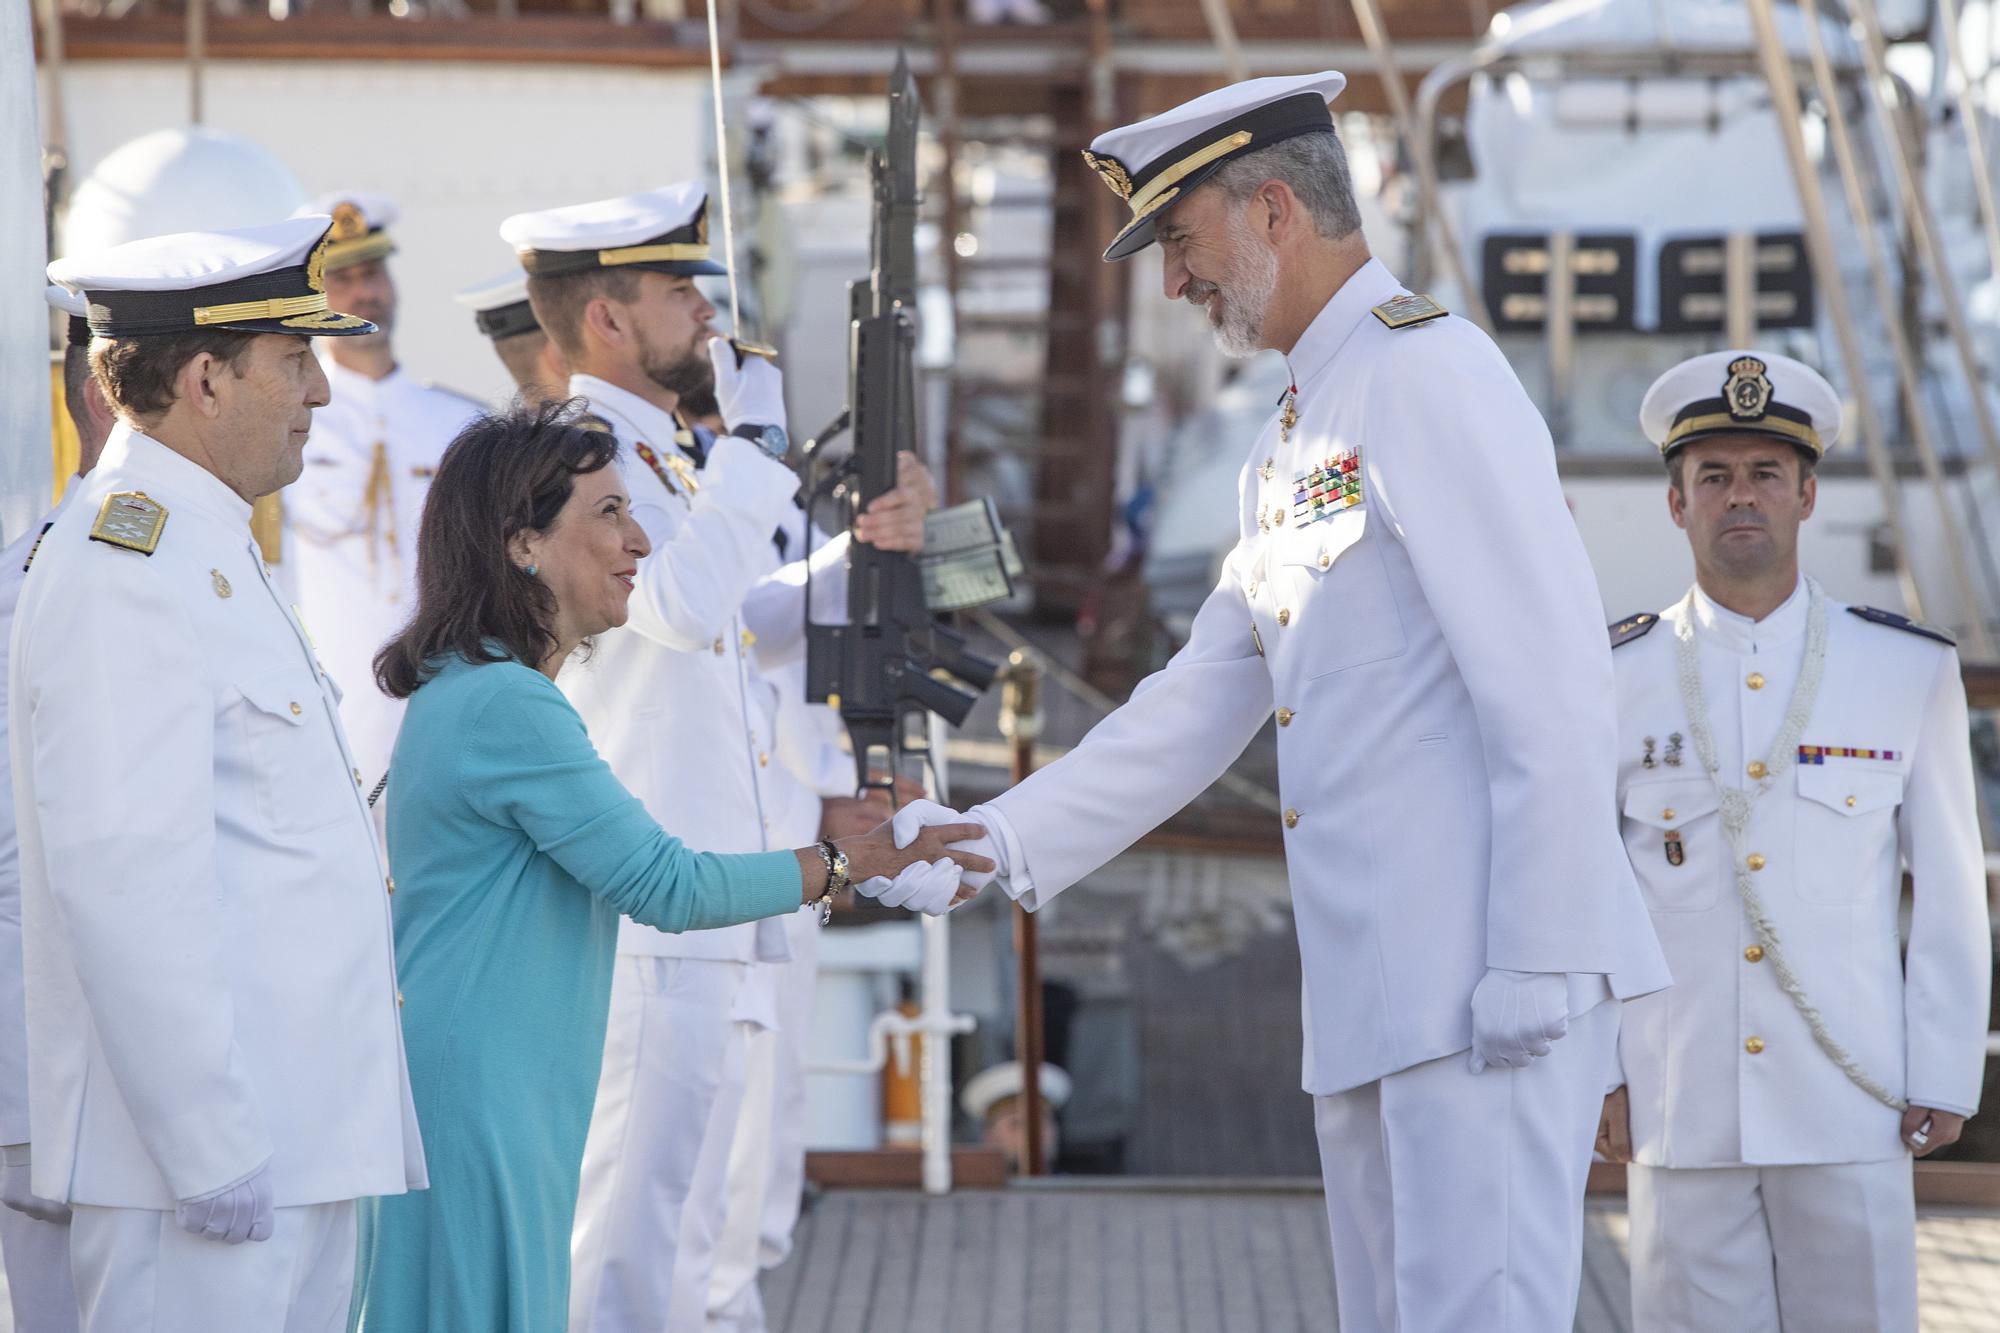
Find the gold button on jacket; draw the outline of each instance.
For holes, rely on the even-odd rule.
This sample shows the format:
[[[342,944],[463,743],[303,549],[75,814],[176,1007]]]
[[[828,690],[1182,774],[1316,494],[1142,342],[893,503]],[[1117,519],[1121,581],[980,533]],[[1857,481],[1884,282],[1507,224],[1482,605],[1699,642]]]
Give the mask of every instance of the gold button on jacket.
[[[1765,685],[1765,678],[1761,673],[1753,672],[1746,678],[1746,684],[1750,690],[1759,690]]]
[[[1295,715],[1292,709],[1280,706],[1276,711],[1276,718],[1280,727],[1289,726]]]
[[[1744,1044],[1747,1052],[1752,1055],[1762,1054],[1765,1048],[1765,1043],[1760,1037],[1752,1036],[1746,1040]]]
[[[1766,859],[1761,853],[1751,853],[1746,859],[1746,864],[1751,871],[1760,871],[1765,868]]]
[[[1290,619],[1290,613],[1289,609],[1281,608],[1277,614],[1277,619],[1278,623],[1281,627],[1288,626]]]
[[[1283,815],[1283,822],[1288,829],[1296,828],[1300,819],[1300,814],[1296,809],[1288,808]]]
[[[1761,780],[1767,776],[1768,770],[1766,765],[1761,761],[1753,761],[1748,767],[1747,771],[1749,777],[1755,780]]]
[[[1744,958],[1751,963],[1760,962],[1764,956],[1764,951],[1761,946],[1752,944],[1744,950]]]

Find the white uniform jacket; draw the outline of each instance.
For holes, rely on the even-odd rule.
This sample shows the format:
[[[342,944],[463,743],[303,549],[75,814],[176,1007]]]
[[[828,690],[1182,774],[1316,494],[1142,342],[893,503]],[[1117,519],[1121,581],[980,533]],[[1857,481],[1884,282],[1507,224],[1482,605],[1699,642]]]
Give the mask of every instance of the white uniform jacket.
[[[400,368],[379,381],[325,361],[331,402],[315,411],[300,478],[283,492],[300,610],[321,657],[343,693],[341,711],[352,748],[371,788],[386,770],[404,705],[381,693],[373,681],[373,655],[404,626],[414,609],[416,548],[424,501],[445,447],[482,407],[469,398],[422,383]]]
[[[0,813],[0,1143],[13,1144],[29,1141],[28,1059],[21,949],[21,887],[19,845],[13,810],[11,763],[0,731],[0,799],[5,801],[4,813]],[[72,479],[63,499],[49,515],[0,552],[0,640],[7,639],[19,601],[27,565],[41,539],[73,501],[78,483]],[[0,641],[0,728],[5,728],[5,643]]]
[[[1862,619],[1828,598],[1828,643],[1820,692],[1801,739],[1802,761],[1755,803],[1744,847],[1782,947],[1829,1031],[1871,1076],[1915,1103],[1969,1115],[1979,1101],[1992,960],[1985,883],[1974,801],[1965,699],[1955,650],[1929,637]],[[1620,702],[1619,786],[1625,842],[1677,984],[1626,1006],[1621,1046],[1636,1160],[1651,1166],[1779,1165],[1883,1160],[1903,1155],[1898,1114],[1855,1086],[1819,1047],[1763,955],[1742,908],[1714,788],[1694,756],[1676,670],[1677,608],[1614,651]],[[1695,638],[1720,771],[1733,786],[1754,787],[1746,768],[1764,761],[1789,709],[1804,656],[1808,598],[1803,586],[1777,611],[1755,623],[1694,593]],[[1907,962],[1901,955],[1897,917],[1905,865],[1914,881]]]
[[[635,519],[647,532],[653,552],[641,562],[627,625],[598,636],[590,656],[567,665],[559,679],[608,763],[662,825],[697,851],[752,852],[767,849],[773,743],[767,713],[752,694],[751,639],[740,614],[752,589],[780,566],[772,535],[792,505],[798,477],[749,441],[723,436],[712,447],[692,495],[668,464],[679,456],[672,416],[628,391],[580,373],[569,386],[616,434]],[[672,935],[628,921],[621,922],[619,950],[626,953],[742,961],[756,960],[757,923]],[[642,443],[666,472],[668,480],[638,450]]]
[[[1206,789],[1276,710],[1287,857],[1305,977],[1305,1091],[1328,1095],[1470,1046],[1470,995],[1488,968],[1612,976],[1620,997],[1657,988],[1668,980],[1615,830],[1613,682],[1595,581],[1560,491],[1548,432],[1498,350],[1473,324],[1449,316],[1395,331],[1370,311],[1403,291],[1384,266],[1371,260],[1334,294],[1291,353],[1299,419],[1285,444],[1277,413],[1258,436],[1240,479],[1240,536],[1183,649],[1067,756],[995,801],[1019,842],[1011,889],[1036,905],[1112,857]]]
[[[338,717],[335,693],[273,585],[248,529],[250,506],[196,464],[121,424],[73,504],[44,538],[26,582],[12,636],[8,714],[22,878],[34,1191],[50,1200],[156,1210],[236,1182],[269,1158],[276,1205],[284,1207],[403,1192],[426,1181],[402,1049],[386,874]],[[106,496],[136,490],[166,508],[166,522],[151,556],[90,538]]]

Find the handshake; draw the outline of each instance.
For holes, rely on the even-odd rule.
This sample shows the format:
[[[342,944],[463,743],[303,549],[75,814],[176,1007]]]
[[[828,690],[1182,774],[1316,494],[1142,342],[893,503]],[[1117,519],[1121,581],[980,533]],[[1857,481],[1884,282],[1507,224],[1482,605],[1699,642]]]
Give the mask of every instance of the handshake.
[[[857,892],[890,907],[904,907],[929,915],[941,915],[994,881],[1009,874],[1004,838],[996,835],[994,818],[978,807],[964,815],[922,798],[903,806],[891,819],[868,832],[837,843],[848,856]]]

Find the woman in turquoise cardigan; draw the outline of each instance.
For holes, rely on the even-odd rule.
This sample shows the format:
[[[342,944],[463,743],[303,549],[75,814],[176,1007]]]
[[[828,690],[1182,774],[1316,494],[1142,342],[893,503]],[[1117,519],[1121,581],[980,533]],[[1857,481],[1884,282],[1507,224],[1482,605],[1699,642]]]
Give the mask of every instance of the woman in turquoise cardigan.
[[[566,1325],[570,1238],[585,1138],[598,1080],[620,914],[668,932],[712,928],[790,912],[822,898],[848,878],[886,903],[942,910],[956,892],[961,870],[991,867],[944,844],[980,836],[976,825],[927,830],[923,840],[899,851],[886,823],[867,835],[794,851],[733,855],[693,853],[660,827],[610,773],[553,676],[590,636],[620,625],[647,538],[631,517],[611,435],[580,428],[559,408],[475,420],[443,455],[425,510],[418,547],[418,612],[376,660],[379,686],[409,700],[386,791],[398,971],[407,1062],[427,1157],[430,1188],[364,1206],[351,1328],[370,1333],[546,1333]]]

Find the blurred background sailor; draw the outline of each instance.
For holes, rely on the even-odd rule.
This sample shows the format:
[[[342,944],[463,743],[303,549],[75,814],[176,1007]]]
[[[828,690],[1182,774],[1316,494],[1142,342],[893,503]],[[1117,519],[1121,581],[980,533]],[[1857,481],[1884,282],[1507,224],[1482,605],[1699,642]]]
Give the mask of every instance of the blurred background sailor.
[[[1004,1152],[1010,1173],[1019,1172],[1025,1152],[1026,1130],[1023,1066],[1015,1060],[991,1066],[970,1078],[959,1095],[960,1107],[980,1128],[981,1141]],[[1060,1155],[1059,1114],[1074,1088],[1068,1074],[1056,1065],[1042,1064],[1040,1078],[1043,1152],[1052,1160]]]
[[[495,353],[505,367],[524,404],[555,402],[568,396],[569,370],[559,348],[541,327],[527,295],[526,274],[517,267],[456,293],[454,300],[473,313],[478,332],[490,340]]]
[[[83,1327],[91,1333],[336,1328],[345,1322],[353,1282],[357,1198],[423,1187],[426,1178],[401,1045],[385,866],[337,713],[336,693],[250,535],[251,503],[297,478],[313,411],[328,397],[312,337],[373,332],[367,320],[329,309],[321,272],[330,220],[313,216],[241,231],[168,235],[54,263],[48,276],[88,298],[93,371],[118,418],[95,468],[34,553],[19,603],[7,689],[20,850],[34,1192],[72,1206],[70,1250]]]
[[[1842,402],[1827,380],[1795,359],[1756,349],[1700,355],[1662,374],[1644,399],[1640,423],[1668,465],[1667,510],[1693,549],[1697,583],[1676,605],[1613,625],[1620,712],[1619,787],[1625,842],[1675,979],[1673,989],[1628,1003],[1620,1043],[1624,1086],[1606,1098],[1599,1148],[1629,1168],[1633,1320],[1646,1333],[1873,1331],[1911,1333],[1918,1327],[1912,1160],[1954,1142],[1980,1100],[1991,967],[1985,885],[1960,665],[1950,636],[1892,613],[1841,604],[1799,569],[1798,530],[1816,508],[1818,462],[1842,435]],[[1911,880],[1904,956],[1898,925],[1906,868]]]
[[[405,623],[413,606],[416,538],[425,496],[443,450],[481,404],[420,380],[401,364],[392,343],[399,297],[387,260],[396,252],[391,230],[398,213],[392,201],[378,194],[342,191],[314,198],[299,211],[333,218],[324,278],[330,302],[373,323],[379,331],[361,337],[329,339],[321,346],[331,400],[315,417],[302,476],[284,491],[300,612],[342,694],[341,713],[364,781],[371,789],[386,771],[403,707],[374,687],[372,661],[376,652]]]

